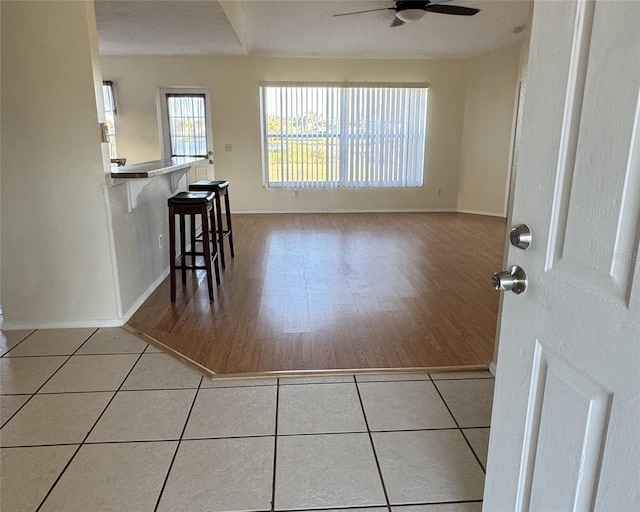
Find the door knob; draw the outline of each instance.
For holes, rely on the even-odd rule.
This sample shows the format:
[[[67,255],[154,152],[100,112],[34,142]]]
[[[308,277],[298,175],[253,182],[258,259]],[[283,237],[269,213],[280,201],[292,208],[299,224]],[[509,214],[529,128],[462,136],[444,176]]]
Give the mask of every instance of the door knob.
[[[510,242],[513,246],[518,248],[522,250],[526,250],[530,245],[532,240],[532,236],[530,228],[526,224],[521,224],[512,228],[510,232]]]
[[[500,291],[511,291],[516,294],[520,294],[524,292],[527,286],[527,278],[526,274],[522,268],[518,266],[512,266],[509,271],[501,271],[493,274],[492,279],[492,283],[495,290]]]

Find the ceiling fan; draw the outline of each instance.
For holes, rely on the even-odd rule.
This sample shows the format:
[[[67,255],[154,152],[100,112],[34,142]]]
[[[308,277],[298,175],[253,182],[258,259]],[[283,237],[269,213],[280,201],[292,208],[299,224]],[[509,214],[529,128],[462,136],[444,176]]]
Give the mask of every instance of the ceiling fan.
[[[395,17],[390,27],[397,27],[415,21],[422,19],[427,12],[431,12],[443,14],[463,16],[472,16],[481,11],[479,9],[467,7],[451,5],[444,5],[448,0],[436,0],[432,1],[428,0],[399,0],[395,2],[395,7],[381,8],[338,14],[333,15],[336,17],[360,14],[377,11],[388,10],[395,11]]]

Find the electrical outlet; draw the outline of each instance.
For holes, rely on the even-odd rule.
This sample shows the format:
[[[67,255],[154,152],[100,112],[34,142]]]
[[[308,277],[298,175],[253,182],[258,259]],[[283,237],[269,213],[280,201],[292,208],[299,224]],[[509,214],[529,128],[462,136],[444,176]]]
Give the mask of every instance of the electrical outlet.
[[[294,190],[293,195],[294,198],[298,198],[299,196],[299,192],[298,190]]]
[[[228,152],[232,151],[232,144],[230,143],[225,143],[224,145],[224,149],[227,153]]]
[[[163,236],[162,234],[158,236],[158,238],[159,248],[162,249],[164,248],[164,241]]]

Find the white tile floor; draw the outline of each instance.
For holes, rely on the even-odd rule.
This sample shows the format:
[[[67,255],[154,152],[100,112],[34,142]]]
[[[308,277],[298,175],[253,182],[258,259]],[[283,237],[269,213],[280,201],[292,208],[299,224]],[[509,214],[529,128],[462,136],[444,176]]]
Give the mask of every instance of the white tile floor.
[[[360,509],[367,512],[479,512],[481,507],[493,385],[489,372],[450,374],[390,374],[209,380],[123,330],[115,329],[71,329],[3,332],[0,338],[0,454],[0,510],[5,511],[252,511]]]

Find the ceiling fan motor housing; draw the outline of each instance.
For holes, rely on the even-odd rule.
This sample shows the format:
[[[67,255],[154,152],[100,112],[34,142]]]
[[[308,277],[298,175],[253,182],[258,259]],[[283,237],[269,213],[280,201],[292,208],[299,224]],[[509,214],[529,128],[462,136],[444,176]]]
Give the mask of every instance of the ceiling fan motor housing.
[[[420,20],[426,13],[426,8],[430,1],[410,1],[400,0],[396,2],[396,17],[406,23]]]
[[[415,9],[424,10],[428,4],[432,3],[427,0],[397,0],[396,3],[396,10],[399,11],[411,9]]]

